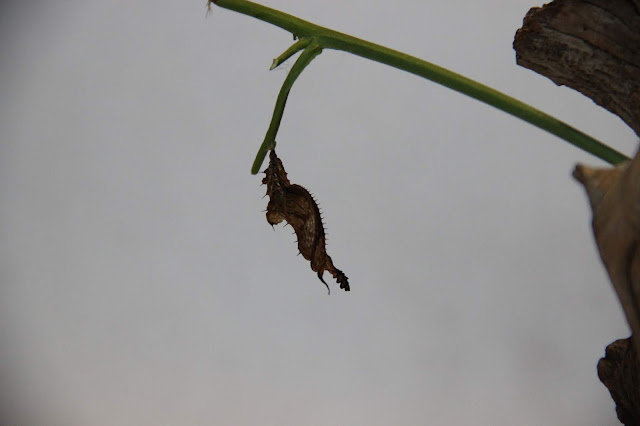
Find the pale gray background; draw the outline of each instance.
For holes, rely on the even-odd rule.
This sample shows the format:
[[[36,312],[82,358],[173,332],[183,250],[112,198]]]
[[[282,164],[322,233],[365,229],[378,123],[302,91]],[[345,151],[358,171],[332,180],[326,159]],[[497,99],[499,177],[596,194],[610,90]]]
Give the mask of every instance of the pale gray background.
[[[327,291],[297,252],[290,228],[272,230],[264,218],[264,186],[248,171],[265,131],[286,69],[268,72],[272,59],[293,43],[290,34],[262,22],[218,8],[205,20],[205,1],[68,1],[5,2],[0,15],[0,278],[0,393],[6,423],[25,425],[617,425],[612,399],[596,377],[596,363],[608,343],[629,333],[592,242],[586,196],[570,175],[575,162],[603,163],[548,134],[492,108],[414,76],[340,52],[325,51],[306,70],[293,89],[278,140],[280,153],[292,181],[308,187],[321,203],[329,233],[329,253],[350,278],[352,292]],[[264,0],[267,4],[315,22],[414,54],[486,83],[554,115],[629,154],[635,151],[636,138],[623,122],[580,95],[516,65],[511,41],[532,1]]]

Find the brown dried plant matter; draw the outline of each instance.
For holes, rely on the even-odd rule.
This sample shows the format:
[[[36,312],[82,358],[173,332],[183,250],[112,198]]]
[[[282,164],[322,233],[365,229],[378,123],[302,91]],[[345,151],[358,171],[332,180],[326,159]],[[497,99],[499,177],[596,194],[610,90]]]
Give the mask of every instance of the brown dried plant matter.
[[[317,272],[319,278],[325,285],[330,292],[329,287],[323,279],[323,274],[325,270],[332,274],[343,290],[350,291],[347,275],[334,266],[331,258],[326,251],[325,233],[319,208],[311,194],[302,186],[295,184],[291,184],[281,161],[277,156],[274,150],[270,150],[270,163],[265,172],[263,182],[267,187],[267,194],[270,200],[267,206],[266,218],[269,224],[274,225],[284,220],[293,227],[297,237],[299,250],[305,259],[310,261],[312,270]]]
[[[634,159],[612,168],[594,168],[578,164],[573,174],[575,178],[585,186],[593,213],[592,227],[601,258],[606,268],[614,288],[618,296],[635,339],[636,347],[640,347],[640,186],[640,158],[637,154]]]
[[[630,161],[611,168],[594,168],[578,164],[573,174],[575,178],[585,186],[593,213],[593,230],[600,255],[623,308],[626,317],[632,331],[632,336],[628,339],[617,341],[608,346],[604,357],[598,362],[598,376],[609,390],[617,406],[616,410],[619,420],[627,425],[640,425],[640,361],[637,350],[640,346],[640,152]]]

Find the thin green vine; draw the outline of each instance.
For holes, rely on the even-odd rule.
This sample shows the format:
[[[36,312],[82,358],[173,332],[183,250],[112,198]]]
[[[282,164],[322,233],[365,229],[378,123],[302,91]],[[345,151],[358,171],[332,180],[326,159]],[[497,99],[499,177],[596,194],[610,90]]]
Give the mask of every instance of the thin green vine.
[[[308,41],[308,45],[296,61],[289,72],[282,86],[278,96],[270,124],[262,144],[259,149],[251,169],[251,174],[257,174],[263,162],[268,150],[275,148],[276,142],[275,138],[279,128],[289,93],[295,81],[304,69],[315,57],[321,53],[322,49],[318,43],[314,41]],[[289,53],[288,49],[283,56]]]
[[[290,32],[300,40],[272,62],[272,68],[283,62],[298,51],[304,49],[285,80],[279,94],[271,123],[251,169],[253,175],[258,172],[269,148],[275,147],[275,139],[288,94],[294,82],[305,67],[324,49],[341,50],[412,73],[484,102],[549,132],[611,164],[616,164],[628,160],[626,156],[588,135],[541,111],[496,90],[439,66],[409,55],[308,22],[282,12],[245,0],[213,0],[217,6],[238,12],[275,25]]]

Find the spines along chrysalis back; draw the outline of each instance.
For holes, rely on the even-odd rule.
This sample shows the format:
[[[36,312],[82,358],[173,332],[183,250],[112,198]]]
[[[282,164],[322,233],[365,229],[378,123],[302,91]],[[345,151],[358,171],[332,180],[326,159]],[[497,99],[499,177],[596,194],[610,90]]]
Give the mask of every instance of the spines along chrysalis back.
[[[330,272],[344,291],[351,291],[346,275],[334,266],[331,258],[326,252],[326,243],[324,227],[319,209],[312,195],[302,186],[295,184],[291,184],[281,161],[277,156],[274,150],[270,150],[270,163],[265,172],[263,182],[267,187],[267,194],[270,200],[267,206],[266,218],[269,224],[274,225],[284,220],[293,227],[297,237],[300,254],[311,263],[311,269],[317,273],[319,278],[325,285],[330,292],[329,287],[323,279],[324,270]]]

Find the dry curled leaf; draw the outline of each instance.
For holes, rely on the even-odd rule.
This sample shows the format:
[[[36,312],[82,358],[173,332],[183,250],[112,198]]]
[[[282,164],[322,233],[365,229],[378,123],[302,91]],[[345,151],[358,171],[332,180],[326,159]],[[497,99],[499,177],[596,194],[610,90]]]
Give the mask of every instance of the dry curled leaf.
[[[331,273],[344,291],[350,291],[348,280],[345,274],[334,266],[331,257],[326,253],[325,240],[325,233],[319,209],[312,195],[302,186],[295,184],[291,184],[281,161],[277,156],[274,150],[271,149],[269,166],[265,171],[263,182],[267,187],[267,194],[270,200],[267,206],[267,211],[266,215],[268,223],[272,225],[285,221],[293,227],[297,237],[298,249],[305,259],[310,261],[312,270],[317,272],[319,279],[329,288],[323,278],[324,271]]]
[[[636,346],[640,348],[640,158],[637,154],[634,159],[612,168],[594,168],[582,165],[576,166],[573,176],[585,186],[593,213],[593,231],[600,255],[623,308],[634,337]]]
[[[640,376],[638,352],[636,348],[640,348],[640,152],[634,159],[612,168],[593,168],[581,165],[576,166],[573,175],[586,189],[593,213],[593,230],[600,255],[619,299],[632,332],[630,339],[616,341],[607,348],[605,357],[598,364],[598,375],[603,384],[608,388],[616,405],[616,410],[619,420],[627,425],[639,425],[638,397]]]

